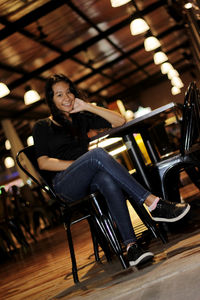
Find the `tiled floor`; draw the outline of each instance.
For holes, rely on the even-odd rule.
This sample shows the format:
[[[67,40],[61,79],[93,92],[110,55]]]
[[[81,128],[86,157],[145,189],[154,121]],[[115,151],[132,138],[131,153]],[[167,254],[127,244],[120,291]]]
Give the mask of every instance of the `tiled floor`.
[[[140,268],[130,268],[124,271],[115,256],[110,264],[103,256],[101,263],[95,263],[92,251],[92,245],[86,221],[83,225],[78,224],[74,225],[73,232],[79,269],[80,284],[74,285],[71,273],[71,265],[65,233],[62,226],[52,229],[41,234],[37,244],[31,244],[30,250],[26,253],[21,253],[21,257],[17,256],[13,259],[2,264],[0,270],[0,299],[5,300],[16,300],[73,299],[101,299],[164,300],[186,300],[200,300],[199,284],[200,264],[200,195],[192,186],[193,194],[190,187],[187,191],[183,191],[187,198],[191,203],[192,208],[188,216],[182,221],[168,228],[169,243],[163,245],[160,240],[151,240],[148,248],[156,254],[153,262]]]

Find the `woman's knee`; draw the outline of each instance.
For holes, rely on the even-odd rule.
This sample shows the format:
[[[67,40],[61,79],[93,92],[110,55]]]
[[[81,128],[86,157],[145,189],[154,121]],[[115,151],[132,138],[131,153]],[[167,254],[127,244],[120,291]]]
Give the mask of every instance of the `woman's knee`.
[[[109,154],[102,148],[95,148],[89,151],[91,154],[98,155],[102,155]]]
[[[109,174],[104,172],[98,172],[95,176],[92,183],[92,186],[95,186],[100,188],[104,190],[108,190],[114,192],[119,190],[119,188],[117,184]]]

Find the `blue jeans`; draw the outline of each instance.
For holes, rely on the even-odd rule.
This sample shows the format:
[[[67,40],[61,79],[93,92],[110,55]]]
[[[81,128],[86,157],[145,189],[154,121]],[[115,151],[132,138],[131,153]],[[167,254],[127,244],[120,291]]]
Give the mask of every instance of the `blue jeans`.
[[[105,198],[111,214],[121,234],[124,244],[126,245],[137,240],[132,226],[124,192],[132,199],[138,203],[142,204],[148,196],[150,192],[143,188],[129,173],[126,168],[121,165],[111,156],[107,152],[101,148],[96,148],[86,153],[73,162],[67,169],[56,174],[53,180],[53,185],[56,192],[59,195],[67,201],[75,201],[87,195],[92,192],[99,190]]]

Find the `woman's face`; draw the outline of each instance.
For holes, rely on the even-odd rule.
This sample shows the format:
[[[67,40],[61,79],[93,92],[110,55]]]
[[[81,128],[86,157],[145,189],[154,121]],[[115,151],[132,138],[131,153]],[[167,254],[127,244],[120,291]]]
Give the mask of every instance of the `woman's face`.
[[[68,114],[72,111],[74,106],[75,98],[74,94],[71,93],[69,88],[69,84],[63,81],[56,83],[52,86],[53,94],[53,100],[57,108],[61,111]]]

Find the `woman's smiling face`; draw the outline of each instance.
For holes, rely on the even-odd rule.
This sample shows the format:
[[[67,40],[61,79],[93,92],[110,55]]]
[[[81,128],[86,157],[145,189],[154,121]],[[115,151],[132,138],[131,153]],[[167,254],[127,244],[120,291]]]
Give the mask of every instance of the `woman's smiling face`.
[[[71,92],[69,88],[69,84],[63,81],[61,81],[56,83],[52,86],[53,94],[53,100],[57,108],[61,111],[68,114],[72,111],[74,106],[75,98],[74,94],[72,93]]]

